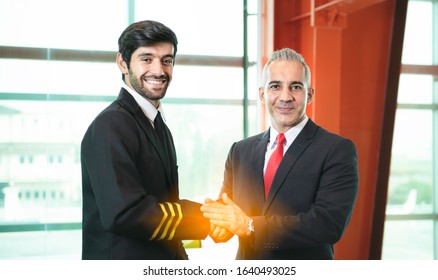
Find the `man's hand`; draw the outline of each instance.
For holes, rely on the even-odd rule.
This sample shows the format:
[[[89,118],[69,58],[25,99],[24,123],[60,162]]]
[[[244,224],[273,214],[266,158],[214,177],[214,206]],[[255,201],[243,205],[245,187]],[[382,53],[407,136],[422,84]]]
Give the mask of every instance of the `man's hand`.
[[[218,226],[212,224],[211,227],[210,234],[209,234],[215,243],[223,243],[229,241],[234,235],[234,234],[227,230]]]
[[[210,232],[209,234],[215,243],[223,243],[229,241],[234,235],[234,234],[223,228],[216,225],[211,224],[210,228]],[[222,203],[222,199],[216,200],[217,201],[207,198],[204,202],[212,204],[217,203]]]
[[[214,236],[220,236],[221,232],[221,228],[228,230],[229,232],[237,235],[240,237],[248,237],[251,233],[248,228],[248,225],[251,218],[244,212],[228,197],[226,193],[223,193],[221,197],[223,204],[218,202],[207,198],[201,209],[203,213],[204,217],[210,219],[211,224],[217,226],[213,231]]]

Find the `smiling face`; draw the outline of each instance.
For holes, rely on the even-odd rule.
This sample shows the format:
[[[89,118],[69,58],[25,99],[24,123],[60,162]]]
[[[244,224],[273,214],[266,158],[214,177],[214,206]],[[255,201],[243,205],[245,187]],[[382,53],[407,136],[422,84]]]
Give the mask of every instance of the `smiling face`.
[[[314,91],[306,83],[304,77],[304,67],[300,62],[287,60],[273,60],[269,66],[267,80],[263,87],[259,87],[259,97],[262,102],[266,103],[271,120],[271,125],[279,132],[285,132],[292,127],[296,125],[304,119],[307,105],[312,101]]]
[[[163,98],[172,79],[174,60],[174,46],[170,43],[158,43],[151,46],[138,47],[131,56],[130,67],[128,68],[120,53],[117,56],[117,63],[120,70],[124,76],[124,80],[127,86],[133,89],[149,101],[155,106],[158,106],[159,100]]]

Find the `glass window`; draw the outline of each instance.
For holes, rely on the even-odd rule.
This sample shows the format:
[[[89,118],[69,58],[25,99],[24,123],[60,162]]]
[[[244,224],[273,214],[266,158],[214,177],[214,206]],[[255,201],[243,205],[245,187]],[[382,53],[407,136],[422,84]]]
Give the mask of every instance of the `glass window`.
[[[430,260],[434,258],[433,250],[434,238],[431,232],[433,232],[433,221],[429,220],[424,221],[418,220],[412,220],[410,221],[387,221],[385,224],[384,245],[382,253],[382,259],[397,260]]]
[[[172,83],[169,88],[166,98],[191,98],[214,99],[235,99],[242,100],[243,96],[243,73],[242,68],[234,67],[224,67],[188,66],[178,65],[178,57],[177,59],[173,76]]]
[[[432,142],[432,110],[407,110],[399,109],[397,112],[394,131],[390,178],[389,185],[388,203],[386,213],[391,214],[433,213],[433,165]],[[422,120],[414,123],[412,120]]]
[[[401,74],[399,82],[398,97],[398,104],[433,104],[433,95],[434,77],[430,75],[406,74]]]
[[[115,54],[113,63],[85,62],[61,61],[29,60],[19,59],[0,59],[0,91],[6,93],[50,94],[89,95],[106,95],[117,96],[122,81],[120,73],[115,63]],[[23,73],[19,75],[16,73]]]
[[[408,64],[429,65],[433,64],[433,23],[434,19],[433,10],[434,12],[433,5],[434,5],[431,0],[422,1],[414,0],[410,0],[408,3],[408,7],[405,30],[405,38],[403,47],[402,62],[404,64]]]
[[[180,191],[181,197],[201,198],[210,197],[216,197],[219,193],[222,182],[226,157],[233,142],[242,138],[243,123],[234,121],[242,118],[243,110],[241,106],[225,105],[189,105],[167,104],[165,107],[166,118],[173,135],[178,135],[174,140],[176,146],[179,164],[180,186]],[[202,174],[208,174],[208,176],[202,176]]]
[[[241,57],[243,54],[243,2],[232,0],[209,1],[199,0],[186,0],[182,1],[168,0],[161,0],[159,5],[152,1],[135,1],[135,16],[136,20],[140,20],[147,19],[159,21],[170,27],[176,34],[178,38],[178,54],[185,54],[223,56],[232,56]]]
[[[121,83],[121,75],[115,61],[118,37],[128,23],[128,19],[134,14],[133,20],[151,19],[161,21],[175,31],[179,39],[178,54],[210,61],[207,65],[194,65],[179,62],[177,57],[173,81],[163,102],[167,122],[173,134],[178,155],[181,197],[198,200],[217,195],[221,186],[225,160],[232,143],[243,138],[245,125],[252,134],[258,130],[257,73],[255,61],[257,57],[257,0],[251,1],[252,13],[248,28],[251,32],[249,50],[252,62],[248,70],[248,85],[244,85],[243,57],[243,1],[163,0],[157,5],[157,1],[112,1],[5,0],[0,3],[0,47],[3,53],[0,62],[0,165],[0,259],[81,259],[81,222],[82,216],[81,197],[80,143],[86,129],[95,116],[117,97]],[[87,54],[96,53],[110,55],[114,52],[114,61],[86,58]],[[244,124],[244,87],[249,91],[248,121]],[[26,54],[26,60],[13,52],[17,46]],[[209,254],[199,250],[191,254],[204,259]],[[64,59],[54,58],[55,49],[62,52]],[[224,61],[237,61],[237,65],[229,66]],[[233,257],[236,249],[231,248]]]
[[[64,1],[52,0],[3,0],[0,5],[0,32],[1,36],[0,45],[70,49],[107,50],[117,50],[117,41],[118,37],[125,27],[127,20],[127,1],[85,0]]]
[[[438,82],[436,77],[422,73],[418,69],[419,73],[401,74],[398,95],[398,107],[396,113],[394,131],[385,227],[382,254],[382,259],[438,259],[438,212],[438,184],[436,176],[436,169],[438,157],[437,132],[436,124],[438,119],[438,100],[437,96]],[[438,19],[433,11],[438,9],[438,2],[429,0],[425,1],[411,0],[408,4],[408,9],[402,63],[419,65],[416,69],[438,62],[438,57],[433,57],[434,44],[437,40],[432,30]]]

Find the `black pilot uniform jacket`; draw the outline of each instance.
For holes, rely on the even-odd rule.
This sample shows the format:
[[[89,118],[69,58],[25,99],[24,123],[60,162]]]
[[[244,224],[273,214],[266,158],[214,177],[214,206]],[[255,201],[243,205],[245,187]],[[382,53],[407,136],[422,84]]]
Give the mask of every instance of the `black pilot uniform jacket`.
[[[202,216],[200,204],[179,198],[177,165],[175,149],[172,136],[166,125],[168,152],[159,141],[150,122],[132,96],[123,87],[117,99],[96,117],[87,130],[81,143],[81,154],[83,201],[83,228],[82,259],[187,259],[181,240],[205,239],[209,230],[209,221]]]

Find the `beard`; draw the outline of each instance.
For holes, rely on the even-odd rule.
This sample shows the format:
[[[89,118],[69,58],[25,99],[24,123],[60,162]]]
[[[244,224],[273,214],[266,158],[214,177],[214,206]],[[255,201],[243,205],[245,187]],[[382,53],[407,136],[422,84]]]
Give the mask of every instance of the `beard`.
[[[169,83],[169,78],[166,74],[160,75],[155,75],[143,76],[139,78],[137,78],[129,69],[129,77],[130,83],[134,90],[142,96],[147,99],[152,100],[158,100],[162,99],[165,95],[166,94]],[[151,85],[149,84],[145,81],[148,77],[156,79],[166,79],[166,82],[164,86],[160,85],[161,89],[154,90],[155,85]]]

